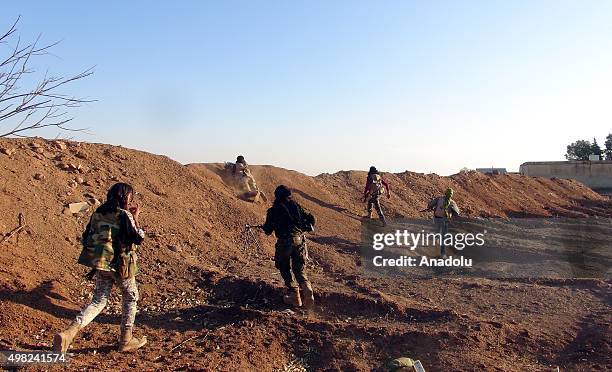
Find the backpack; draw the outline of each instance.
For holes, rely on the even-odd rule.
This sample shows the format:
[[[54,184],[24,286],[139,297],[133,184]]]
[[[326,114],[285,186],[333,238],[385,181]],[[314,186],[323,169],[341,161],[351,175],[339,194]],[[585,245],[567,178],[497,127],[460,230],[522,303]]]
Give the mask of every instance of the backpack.
[[[447,217],[445,218],[449,218],[452,212],[451,211],[452,203],[455,203],[451,200],[449,204],[447,209],[445,210],[444,206],[446,201],[446,197],[440,197],[436,199],[435,200],[435,204],[436,203],[434,211],[434,217],[442,218]]]
[[[441,218],[446,217],[446,214],[444,210],[444,199],[445,198],[442,197],[435,199],[434,216],[435,217]]]
[[[373,173],[375,174],[370,175],[370,190],[369,188],[370,195],[384,195],[385,193],[385,188],[382,181],[382,177],[377,173]]]

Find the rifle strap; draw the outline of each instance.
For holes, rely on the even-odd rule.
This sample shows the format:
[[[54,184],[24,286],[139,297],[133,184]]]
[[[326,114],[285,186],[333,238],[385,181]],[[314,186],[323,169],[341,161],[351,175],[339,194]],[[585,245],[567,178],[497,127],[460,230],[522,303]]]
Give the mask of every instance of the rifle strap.
[[[304,234],[304,231],[300,228],[298,223],[295,220],[291,214],[288,208],[285,204],[286,203],[281,203],[279,204],[283,207],[287,214],[293,225],[300,233]],[[301,215],[299,215],[299,207],[298,209],[298,216],[301,220]]]

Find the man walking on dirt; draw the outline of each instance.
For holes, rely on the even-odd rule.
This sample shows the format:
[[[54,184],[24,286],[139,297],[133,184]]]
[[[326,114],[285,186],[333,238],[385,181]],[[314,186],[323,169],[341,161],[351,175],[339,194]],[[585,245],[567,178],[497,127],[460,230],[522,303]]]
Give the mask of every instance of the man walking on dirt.
[[[96,280],[93,298],[91,303],[83,309],[66,330],[55,335],[53,342],[53,348],[55,352],[66,353],[72,341],[78,332],[89,324],[106,306],[113,284],[120,286],[122,293],[122,309],[121,332],[118,347],[119,351],[125,352],[135,350],[147,343],[146,337],[138,338],[131,336],[137,310],[137,302],[139,295],[135,277],[138,271],[135,245],[141,244],[145,236],[144,231],[140,228],[138,220],[140,212],[138,205],[131,205],[134,193],[130,185],[123,183],[117,183],[111,187],[107,195],[107,201],[98,208],[92,216],[83,234],[82,240],[83,248],[78,263],[92,268],[91,274],[95,274]]]
[[[375,167],[371,166],[369,170],[364,191],[363,201],[367,203],[367,218],[372,219],[372,207],[374,207],[383,225],[386,226],[386,220],[380,204],[380,197],[386,192],[388,198],[390,198],[389,186]]]
[[[436,230],[441,236],[441,250],[440,254],[442,258],[446,258],[445,236],[448,232],[448,227],[450,219],[454,216],[460,216],[460,211],[455,201],[452,199],[454,192],[452,188],[448,188],[445,193],[445,195],[432,199],[428,205],[426,210],[429,211],[434,210],[434,221]]]
[[[298,307],[303,306],[310,309],[314,304],[313,288],[305,273],[305,264],[308,257],[305,238],[305,232],[314,231],[315,217],[306,211],[296,202],[292,198],[290,189],[283,185],[279,185],[274,192],[275,200],[272,207],[267,210],[266,220],[262,227],[266,235],[271,235],[273,231],[278,239],[275,248],[275,266],[280,272],[285,284],[287,293],[282,297],[285,303]]]

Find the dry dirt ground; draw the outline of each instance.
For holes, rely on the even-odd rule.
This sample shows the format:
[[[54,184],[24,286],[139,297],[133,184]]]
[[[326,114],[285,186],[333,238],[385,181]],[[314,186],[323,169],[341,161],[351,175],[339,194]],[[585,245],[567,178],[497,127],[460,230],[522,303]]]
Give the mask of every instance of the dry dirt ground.
[[[473,370],[542,371],[602,371],[612,369],[610,321],[611,281],[592,279],[520,279],[438,278],[414,280],[362,276],[359,260],[360,225],[364,207],[360,200],[366,173],[352,170],[312,177],[271,166],[253,166],[254,177],[270,197],[276,185],[283,183],[295,189],[295,198],[318,218],[317,231],[308,238],[312,261],[308,269],[316,291],[317,308],[311,313],[287,312],[280,299],[281,281],[272,261],[274,239],[258,233],[262,248],[245,243],[244,224],[262,223],[267,205],[240,201],[224,181],[222,164],[182,165],[166,157],[104,144],[47,141],[42,139],[4,139],[0,141],[0,237],[18,226],[18,214],[23,213],[27,227],[18,235],[0,245],[0,349],[48,350],[54,333],[64,328],[91,297],[93,283],[82,279],[86,269],[75,262],[80,251],[79,238],[93,208],[75,216],[65,211],[67,203],[104,200],[106,190],[116,181],[130,182],[137,190],[147,239],[140,249],[140,294],[137,334],[147,334],[149,345],[133,354],[120,354],[114,350],[120,314],[120,296],[116,292],[107,309],[74,342],[69,370],[99,369],[264,371],[281,370],[381,370],[390,359],[406,356],[421,360],[427,371]],[[577,182],[506,175],[488,176],[471,172],[448,177],[408,172],[384,175],[392,188],[392,198],[383,202],[390,217],[429,217],[420,211],[429,199],[451,185],[456,191],[456,200],[468,216],[549,217],[553,216],[612,218],[611,201]]]

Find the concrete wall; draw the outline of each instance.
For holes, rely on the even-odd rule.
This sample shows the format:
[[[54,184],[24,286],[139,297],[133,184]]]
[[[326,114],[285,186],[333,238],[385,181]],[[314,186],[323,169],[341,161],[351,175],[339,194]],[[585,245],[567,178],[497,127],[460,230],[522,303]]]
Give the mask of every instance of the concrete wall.
[[[523,163],[520,167],[520,174],[528,176],[567,179],[574,179],[594,189],[603,189],[612,188],[612,161],[560,161],[556,162],[531,162]]]
[[[506,174],[508,173],[506,168],[476,168],[475,170],[478,172],[486,174]]]

